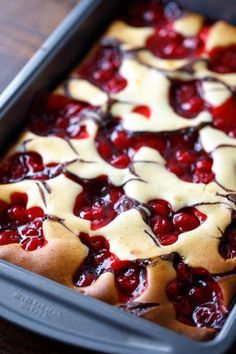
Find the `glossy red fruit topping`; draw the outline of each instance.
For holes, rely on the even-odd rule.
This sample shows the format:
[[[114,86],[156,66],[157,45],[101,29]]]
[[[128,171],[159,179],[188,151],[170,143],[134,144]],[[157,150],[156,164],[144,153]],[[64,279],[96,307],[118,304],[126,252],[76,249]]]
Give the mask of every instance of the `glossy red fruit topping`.
[[[155,0],[148,0],[144,1],[140,0],[136,0],[135,2],[129,0],[127,3],[127,7],[128,8],[123,11],[122,18],[125,22],[131,26],[138,27],[154,26],[165,20],[163,7]]]
[[[155,149],[160,150],[164,149],[166,145],[166,139],[163,137],[155,135],[152,133],[138,133],[138,134],[125,131],[118,125],[113,123],[106,127],[107,128],[100,129],[96,138],[96,143],[99,154],[108,162],[117,168],[127,168],[132,160],[135,154],[142,146],[146,146],[151,147]]]
[[[64,169],[64,165],[60,164],[52,163],[45,165],[43,163],[42,158],[38,153],[32,152],[26,152],[22,153],[16,153],[3,162],[0,166],[0,184],[18,182],[25,179],[42,180],[47,180],[55,177],[62,173]]]
[[[226,259],[233,258],[235,258],[236,256],[236,215],[233,215],[233,218],[231,223],[226,229],[220,241],[219,247],[219,251],[222,257]]]
[[[106,176],[102,176],[95,179],[82,183],[83,187],[83,191],[77,196],[76,201],[74,207],[74,214],[79,217],[87,220],[91,221],[91,229],[96,230],[106,225],[112,221],[116,216],[134,207],[136,202],[132,200],[125,195],[122,187],[117,187],[111,184]]]
[[[180,210],[176,212],[173,211],[170,204],[166,200],[156,199],[158,200],[153,200],[148,203],[151,213],[150,221],[150,225],[158,241],[163,245],[168,245],[172,244],[178,240],[178,236],[182,233],[193,230],[202,224],[206,220],[206,216],[195,208],[191,207],[187,207]]]
[[[231,96],[231,97],[221,105],[217,107],[211,109],[211,110],[213,117],[213,126],[218,129],[223,131],[233,138],[236,138],[236,98],[235,96]]]
[[[30,127],[31,131],[40,136],[55,136],[63,138],[82,139],[89,137],[85,126],[82,124],[83,118],[88,117],[90,113],[95,111],[95,107],[91,106],[87,103],[80,101],[73,100],[61,95],[51,94],[46,98],[36,101],[30,115]]]
[[[105,128],[100,129],[96,138],[96,144],[99,154],[108,162],[115,167],[120,168],[124,168],[128,167],[137,151],[142,147],[149,147],[159,151],[166,161],[166,167],[184,181],[198,183],[209,183],[214,180],[215,176],[212,170],[212,159],[202,147],[197,130],[191,129],[174,133],[132,133],[124,130],[118,125],[113,123]]]
[[[121,8],[122,12],[122,20],[126,22],[129,25],[135,27],[154,27],[163,23],[172,21],[180,16],[182,12],[178,4],[172,1],[165,4],[163,4],[159,1],[155,0],[138,0],[132,1],[134,0],[129,0],[125,2]]]
[[[201,328],[202,327],[212,328],[218,330],[222,327],[228,313],[228,309],[223,305],[223,294],[218,284],[206,270],[202,268],[191,268],[180,260],[174,265],[177,275],[176,279],[169,283],[166,290],[168,298],[174,305],[176,312],[176,316],[179,321],[185,324]]]
[[[203,183],[207,184],[213,181],[215,177],[214,173],[212,171],[212,166],[213,162],[210,156],[203,148],[200,141],[198,133],[196,130],[191,130],[191,129],[184,132],[180,132],[169,136],[169,144],[168,148],[163,151],[162,154],[166,161],[166,165],[169,170],[175,174],[180,178],[186,182]]]
[[[113,273],[114,275],[116,287],[120,296],[121,302],[125,302],[138,296],[143,292],[146,286],[146,273],[145,266],[139,261],[122,261],[112,253],[110,251],[110,247],[108,241],[102,236],[95,236],[91,237],[87,234],[81,232],[79,236],[82,243],[88,247],[88,254],[84,261],[74,275],[74,284],[79,287],[85,287],[93,284],[100,275],[107,272]]]
[[[226,47],[218,47],[213,49],[209,54],[210,60],[209,65],[209,69],[212,71],[222,74],[224,74],[236,72],[236,46],[234,43],[233,45]]]
[[[175,112],[179,115],[185,118],[194,118],[200,113],[204,110],[205,106],[204,101],[201,96],[201,85],[200,81],[194,80],[190,81],[185,81],[187,82],[179,81],[173,81],[170,90],[170,103]]]
[[[118,43],[109,43],[102,45],[95,51],[94,55],[83,64],[79,69],[79,74],[84,78],[108,93],[116,93],[122,90],[126,87],[127,83],[126,79],[122,77],[119,73],[119,69],[121,65],[122,60],[121,53],[118,46]]]
[[[44,212],[41,208],[36,206],[31,208],[27,209],[28,196],[24,193],[16,192],[11,195],[11,199],[10,204],[0,200],[0,246],[7,245],[13,243],[17,243],[21,244],[22,248],[28,251],[32,251],[42,247],[47,243],[44,237],[42,226],[43,226],[44,217]]]
[[[151,110],[148,106],[142,105],[138,106],[137,106],[133,108],[132,112],[137,113],[144,116],[144,117],[149,118],[150,118],[151,114]]]
[[[149,37],[146,42],[146,47],[156,56],[163,59],[181,59],[194,57],[200,54],[203,49],[203,43],[200,36],[189,37],[185,37],[179,33],[175,32],[170,26],[161,26],[155,30],[154,34]]]

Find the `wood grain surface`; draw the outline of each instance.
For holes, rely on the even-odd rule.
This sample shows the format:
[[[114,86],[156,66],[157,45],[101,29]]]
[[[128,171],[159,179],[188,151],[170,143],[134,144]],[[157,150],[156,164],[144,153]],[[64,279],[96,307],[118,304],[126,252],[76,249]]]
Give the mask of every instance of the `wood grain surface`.
[[[0,93],[35,52],[49,35],[78,1],[76,0],[0,0]],[[0,318],[0,354],[58,354],[65,353],[70,354],[83,353],[90,353],[82,349],[76,349],[42,337],[20,328]],[[229,354],[235,354],[236,351],[234,346]]]
[[[0,85],[0,92],[3,90],[46,39],[78,1],[79,0],[0,0]]]

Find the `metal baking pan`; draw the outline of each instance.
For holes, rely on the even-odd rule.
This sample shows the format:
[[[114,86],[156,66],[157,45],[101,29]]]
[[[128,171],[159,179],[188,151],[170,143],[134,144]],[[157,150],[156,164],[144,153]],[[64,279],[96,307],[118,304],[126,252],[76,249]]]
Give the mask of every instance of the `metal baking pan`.
[[[0,261],[0,315],[5,318],[28,329],[58,340],[74,345],[106,353],[129,354],[135,353],[160,354],[181,354],[188,353],[190,348],[192,354],[218,354],[226,352],[232,345],[235,338],[236,328],[236,305],[231,312],[222,330],[213,340],[206,342],[197,342],[167,329],[122,311],[95,299],[83,295],[43,277],[30,272],[4,261]],[[0,97],[0,145],[2,153],[16,133],[24,124],[25,113],[33,97],[38,90],[53,88],[60,80],[86,52],[88,48],[112,18],[118,8],[118,0],[82,0],[68,16],[8,87]]]

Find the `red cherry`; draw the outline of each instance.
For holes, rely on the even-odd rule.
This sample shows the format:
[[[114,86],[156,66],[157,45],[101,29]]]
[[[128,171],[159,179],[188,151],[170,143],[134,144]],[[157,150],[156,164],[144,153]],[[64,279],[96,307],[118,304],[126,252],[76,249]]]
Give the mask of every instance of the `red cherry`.
[[[202,305],[202,306],[197,307],[195,311],[194,312],[193,319],[195,323],[199,326],[210,327],[218,329],[221,328],[224,322],[224,315],[226,314],[219,310],[215,310],[214,306],[212,305],[205,305],[207,306]]]
[[[127,80],[123,78],[118,75],[115,75],[108,81],[103,85],[103,89],[107,92],[112,93],[116,93],[124,89],[126,89],[125,88],[127,84]]]
[[[196,80],[185,82],[174,80],[171,85],[170,92],[170,103],[172,107],[178,115],[182,116],[185,118],[195,118],[200,112],[204,110],[205,106],[204,100],[202,98],[200,94],[200,83]]]
[[[151,206],[155,213],[161,216],[168,217],[170,215],[171,209],[170,204],[167,202],[163,200],[156,200],[149,202],[150,207]]]
[[[200,50],[202,46],[202,43],[199,37],[185,37],[178,33],[174,31],[169,27],[164,27],[164,26],[156,29],[154,33],[147,39],[146,43],[146,47],[156,56],[163,59],[182,59],[188,57],[193,57],[197,55]]]
[[[5,231],[1,231],[0,234],[0,246],[5,245],[13,243],[19,243],[20,237],[17,232],[18,231],[12,230],[7,230]]]
[[[36,102],[30,115],[30,127],[33,132],[38,135],[45,136],[52,135],[64,138],[82,139],[88,137],[88,134],[86,128],[82,123],[82,118],[90,111],[92,112],[96,110],[96,108],[84,102],[71,99],[65,96],[52,94],[47,97],[44,97]]]
[[[41,238],[35,237],[31,237],[33,238],[27,238],[22,244],[22,248],[26,250],[27,251],[33,251],[44,246],[45,242],[45,240]]]
[[[63,164],[56,164],[52,163],[44,166],[42,159],[40,155],[34,152],[25,152],[23,153],[16,153],[11,156],[0,165],[0,184],[17,182],[26,179],[45,180],[56,176],[63,172]],[[23,203],[26,205],[27,201]]]
[[[127,149],[129,147],[130,141],[130,140],[126,132],[122,131],[114,131],[111,136],[111,140],[114,146],[119,149]]]
[[[93,262],[92,260],[93,265],[98,266],[102,266],[102,263],[108,259],[110,255],[110,252],[107,250],[99,250],[99,251],[95,256],[94,254]]]
[[[14,220],[22,224],[26,223],[28,219],[27,216],[27,212],[25,208],[26,207],[20,206],[15,206],[9,209],[8,210],[8,215],[9,219],[14,221]]]
[[[119,201],[120,198],[122,198],[123,194],[121,191],[122,190],[116,189],[110,189],[109,197],[109,201],[113,204],[114,204]]]
[[[116,93],[122,90],[126,87],[127,83],[126,79],[122,77],[119,73],[119,69],[122,61],[121,53],[118,46],[114,46],[107,44],[109,45],[102,45],[98,47],[93,56],[88,60],[80,67],[79,72],[80,76],[90,81],[105,91],[109,93]]]
[[[27,210],[28,219],[31,221],[37,218],[37,217],[41,218],[44,217],[44,212],[42,208],[38,207],[32,207],[28,209]]]
[[[205,173],[211,172],[212,166],[213,163],[211,159],[205,159],[197,161],[195,167],[195,171],[197,171]]]
[[[149,107],[144,105],[139,105],[141,106],[137,106],[133,108],[132,112],[137,113],[146,117],[146,118],[150,118],[151,114],[151,111]]]
[[[100,141],[98,146],[98,150],[101,156],[106,159],[107,158],[109,158],[111,156],[112,152],[109,145],[104,141]]]
[[[198,219],[200,224],[201,224],[205,221],[206,221],[207,218],[208,217],[197,209],[195,208],[189,208],[189,212],[193,213]]]
[[[56,121],[56,124],[57,128],[62,129],[66,129],[68,125],[68,121],[66,117],[58,117]]]
[[[198,285],[196,285],[189,290],[189,295],[188,297],[190,301],[193,305],[198,305],[198,304],[210,302],[214,296],[214,295],[211,288],[207,286],[207,284],[203,282],[202,284]]]
[[[28,197],[26,193],[15,192],[11,194],[11,203],[12,205],[16,205],[25,207],[26,206],[28,201]]]
[[[233,95],[221,105],[213,108],[212,107],[213,122],[213,126],[218,129],[223,131],[232,137],[235,137],[236,126],[236,122],[235,118],[236,114],[236,99]]]
[[[89,207],[80,212],[80,217],[90,221],[92,220],[99,219],[103,217],[103,208],[101,207]]]
[[[122,292],[130,294],[131,293],[136,289],[139,283],[139,275],[135,268],[125,268],[124,269],[120,269],[116,274],[116,281],[119,288]]]
[[[210,58],[209,67],[210,70],[223,74],[236,72],[236,45],[235,44],[225,47],[217,47],[211,50],[209,54]]]
[[[91,221],[91,226],[92,230],[95,230],[106,225],[114,219],[118,215],[134,207],[135,202],[127,197],[125,195],[124,191],[122,187],[117,187],[111,184],[107,177],[102,176],[95,179],[88,181],[79,181],[83,186],[83,192],[78,195],[76,199],[73,211],[75,215],[85,219]]]
[[[136,27],[155,26],[165,20],[165,15],[162,7],[159,3],[154,0],[146,0],[145,2],[141,0],[136,0],[135,2],[135,6],[132,6],[133,4],[129,2],[125,4],[127,5],[128,3],[128,7],[123,9],[122,14],[122,19],[130,25]]]
[[[168,298],[174,305],[176,312],[176,316],[178,320],[190,326],[213,328],[217,330],[221,328],[228,312],[223,303],[223,295],[219,286],[217,283],[205,269],[201,268],[192,268],[185,264],[177,257],[173,264],[177,274],[176,279],[171,281],[167,286],[166,290]]]
[[[144,270],[142,266],[133,261],[122,261],[109,251],[109,242],[102,236],[97,236],[91,237],[84,233],[80,233],[80,241],[88,247],[88,254],[83,263],[78,269],[74,275],[73,281],[76,286],[82,287],[91,285],[99,276],[105,272],[111,272],[114,274],[115,282],[120,298],[120,302],[126,302],[139,295],[144,289],[146,285]]]
[[[165,246],[175,243],[178,239],[178,235],[169,233],[170,234],[163,234],[159,235],[158,239],[161,244]]]
[[[151,222],[153,230],[156,236],[157,235],[165,233],[170,233],[168,232],[172,231],[172,224],[167,218],[157,215],[155,215],[152,220]]]
[[[79,287],[86,287],[92,284],[96,279],[97,278],[95,273],[91,270],[87,270],[87,271],[80,275],[80,276],[77,280],[75,285]]]
[[[28,199],[28,194],[17,192],[11,194],[11,204],[5,204],[0,199],[0,205],[5,206],[7,209],[2,208],[2,212],[0,212],[0,229],[3,229],[5,231],[0,231],[0,245],[5,245],[13,243],[20,243],[25,250],[32,250],[43,246],[47,243],[44,238],[42,227],[44,214],[42,209],[38,207],[33,207],[27,210],[26,206]],[[34,241],[31,239],[34,238]]]
[[[188,317],[190,317],[192,314],[194,310],[194,306],[191,304],[189,302],[187,297],[183,297],[181,303],[176,303],[175,305],[176,311],[177,311],[179,316]]]
[[[182,234],[182,232],[186,232],[192,230],[196,228],[200,225],[200,223],[198,219],[195,215],[188,212],[186,212],[182,211],[184,212],[179,212],[174,215],[173,220],[174,225]]]
[[[132,132],[127,133],[121,129],[120,123],[112,123],[100,129],[96,137],[96,143],[98,151],[102,158],[115,167],[120,168],[126,168],[130,163],[139,149],[143,147],[149,147],[159,151],[162,156],[166,161],[166,166],[169,171],[175,174],[184,181],[192,183],[209,183],[215,179],[215,176],[211,169],[212,163],[212,159],[208,153],[206,153],[202,147],[198,131],[191,129],[175,133],[165,133],[160,135],[160,133]]]
[[[211,182],[215,179],[215,174],[211,172],[209,173],[204,173],[196,171],[194,174],[193,179],[194,183],[202,183],[207,184]]]
[[[179,177],[182,177],[180,176],[184,175],[184,168],[181,168],[183,167],[177,165],[174,163],[168,163],[167,166],[168,170],[173,173]]]
[[[114,167],[119,168],[127,168],[130,162],[130,158],[126,155],[119,155],[121,156],[113,157],[113,160],[112,158],[111,163]]]
[[[30,223],[32,224],[27,224],[27,226],[23,227],[20,231],[21,235],[25,238],[26,237],[41,237],[42,235],[42,222],[41,219],[38,223],[34,222]]]
[[[93,239],[89,241],[90,246],[91,244],[92,249],[97,250],[107,250],[109,249],[109,245],[107,241],[106,242],[105,238],[97,237],[93,237]]]
[[[196,158],[196,156],[188,151],[180,149],[176,151],[176,160],[180,162],[187,163],[185,164],[190,164],[194,162],[195,162]]]
[[[94,218],[91,223],[91,229],[93,230],[97,230],[97,229],[102,227],[106,225],[115,218],[117,214],[115,210],[114,211],[111,207],[107,207],[103,209],[103,213],[101,217],[100,218],[94,217]]]

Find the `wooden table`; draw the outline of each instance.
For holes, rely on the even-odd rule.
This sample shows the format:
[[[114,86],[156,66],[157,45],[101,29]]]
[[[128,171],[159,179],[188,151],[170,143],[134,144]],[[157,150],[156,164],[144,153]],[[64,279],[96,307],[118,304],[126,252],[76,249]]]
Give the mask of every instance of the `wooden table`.
[[[78,1],[76,0],[0,0],[0,93],[41,45],[48,36]],[[0,354],[54,354],[67,353],[67,354],[90,353],[83,350],[73,348],[42,337],[20,328],[0,318]],[[230,353],[233,354],[234,350]]]
[[[49,35],[57,26],[65,16],[78,2],[78,0],[0,0],[0,85],[0,92],[3,90],[46,39]]]

